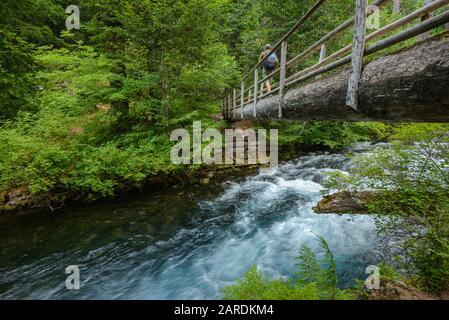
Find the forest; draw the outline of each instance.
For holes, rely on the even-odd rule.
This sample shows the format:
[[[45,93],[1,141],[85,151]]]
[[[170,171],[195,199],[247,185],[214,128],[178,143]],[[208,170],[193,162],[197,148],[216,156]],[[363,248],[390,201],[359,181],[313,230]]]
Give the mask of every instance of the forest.
[[[0,215],[10,216],[36,205],[48,215],[58,215],[57,208],[70,207],[71,203],[92,205],[151,187],[157,181],[189,181],[195,173],[208,169],[203,165],[181,165],[170,162],[170,151],[174,144],[169,135],[176,128],[192,129],[192,121],[202,121],[203,126],[223,130],[234,125],[221,116],[221,97],[253,67],[267,43],[275,44],[316,1],[310,0],[110,0],[2,0],[0,4]],[[341,152],[357,142],[388,143],[391,148],[378,150],[371,157],[356,156],[349,175],[336,172],[328,174],[322,193],[368,188],[377,191],[368,205],[369,214],[374,216],[376,233],[388,235],[400,229],[411,236],[399,244],[402,254],[391,261],[382,264],[381,275],[389,281],[400,281],[429,297],[447,297],[449,278],[449,125],[327,121],[290,121],[269,120],[253,123],[257,128],[278,129],[281,159],[287,161],[310,152]],[[227,299],[369,299],[360,282],[347,289],[338,285],[338,259],[334,259],[330,239],[320,234],[308,244],[297,248],[295,275],[287,279],[269,278],[254,264],[239,280],[222,286],[220,293]],[[288,43],[293,52],[300,52],[354,14],[354,0],[329,1]],[[404,0],[399,14],[390,5],[381,10],[382,24],[423,5],[421,0]],[[80,9],[80,29],[66,29],[67,7],[76,4]],[[329,46],[328,51],[352,43],[352,29]],[[303,68],[313,63],[315,56],[303,62]],[[0,292],[9,287],[0,279]]]

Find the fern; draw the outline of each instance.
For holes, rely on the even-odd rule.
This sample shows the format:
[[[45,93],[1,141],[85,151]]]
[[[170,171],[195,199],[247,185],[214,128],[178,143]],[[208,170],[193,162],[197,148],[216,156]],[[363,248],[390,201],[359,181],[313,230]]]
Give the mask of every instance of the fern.
[[[320,300],[345,300],[351,298],[347,291],[338,288],[338,281],[336,265],[332,252],[324,238],[317,236],[321,247],[324,251],[324,259],[321,261],[318,260],[314,251],[307,246],[302,246],[298,257],[296,257],[298,270],[297,277],[288,279],[287,281],[277,279],[271,280],[266,277],[254,266],[248,270],[242,278],[237,280],[235,284],[221,288],[225,299],[248,300]]]

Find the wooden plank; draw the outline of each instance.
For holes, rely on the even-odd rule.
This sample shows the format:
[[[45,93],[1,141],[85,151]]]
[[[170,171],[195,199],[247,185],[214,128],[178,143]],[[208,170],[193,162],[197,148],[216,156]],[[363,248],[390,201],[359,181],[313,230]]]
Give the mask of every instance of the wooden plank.
[[[373,32],[366,36],[365,42],[372,40],[376,38],[384,35],[400,27],[405,25],[426,14],[444,6],[449,4],[449,0],[438,0],[427,6],[419,9],[406,16],[401,18],[382,28]],[[301,78],[302,76],[320,68],[321,67],[340,57],[344,54],[351,51],[353,45],[349,45],[333,53],[323,60],[315,65],[305,69],[293,75],[287,79],[287,83],[291,82],[296,79]]]
[[[430,31],[426,32],[419,36],[419,40],[422,41],[428,39],[430,36]],[[421,22],[423,22],[431,18],[433,15],[432,13],[428,13],[421,18]],[[426,6],[430,5],[433,1],[434,0],[424,0],[424,6]]]
[[[437,27],[445,24],[449,22],[449,12],[446,12],[428,20],[424,23],[409,28],[399,33],[377,42],[369,46],[365,50],[365,55],[369,55],[377,52],[419,35],[429,30],[431,30]],[[286,86],[296,85],[298,82],[305,81],[320,74],[334,70],[351,62],[352,55],[349,55],[332,63],[326,65],[314,71],[311,71],[304,75],[289,82],[287,81]]]
[[[271,96],[278,92],[279,92],[280,87],[279,89],[279,87],[275,88],[274,88],[270,91],[272,92],[268,92],[263,94],[259,96],[259,101],[266,97]]]
[[[367,35],[365,39],[365,42],[372,40],[376,38],[384,35],[396,29],[409,23],[426,14],[442,7],[449,4],[449,0],[438,0],[425,7],[419,9],[400,19],[395,21],[388,25]],[[287,78],[286,82],[289,83],[297,79],[301,78],[305,75],[318,69],[336,59],[340,57],[344,54],[351,51],[353,45],[349,45],[333,53],[323,60],[315,65],[300,71],[297,73]]]
[[[257,112],[256,108],[258,100],[258,69],[257,67],[254,71],[254,93],[253,110],[253,116],[255,117],[257,116]]]
[[[317,0],[315,4],[308,10],[300,20],[298,20],[296,24],[292,27],[288,33],[283,36],[281,40],[277,43],[267,55],[266,58],[259,61],[253,69],[246,74],[242,80],[246,80],[251,74],[254,71],[260,67],[263,63],[271,54],[276,52],[284,41],[288,39],[293,34],[316,12],[327,0]]]
[[[315,43],[307,49],[289,61],[288,60],[287,66],[288,68],[300,62],[309,57],[320,48],[322,44],[326,43],[326,42],[334,39],[347,29],[352,26],[354,21],[354,17],[352,17],[339,26],[322,38]]]
[[[299,86],[291,87],[285,97],[285,107],[283,111],[283,120],[300,120],[380,121],[407,122],[449,122],[449,64],[449,41],[441,36],[423,44],[414,45],[392,52],[365,65],[362,81],[363,104],[357,112],[346,106],[345,100],[348,81],[348,70],[345,69],[323,80],[310,83],[306,86]],[[278,103],[277,96],[263,100],[258,106],[258,119],[277,119]],[[390,38],[381,45],[373,46],[372,50],[381,50],[388,45],[392,45],[405,38],[411,39],[423,31],[418,23],[415,28],[402,33],[399,37]],[[252,116],[252,108],[245,107],[244,116]],[[449,20],[449,14],[438,25],[443,26]],[[366,53],[371,52],[370,47],[366,47]],[[438,26],[434,23],[432,27]]]
[[[241,83],[241,95],[240,112],[240,116],[242,120],[243,118],[243,110],[245,102],[244,103],[245,88],[245,84],[243,80]]]
[[[351,74],[349,80],[347,96],[346,100],[346,104],[355,110],[359,109],[358,108],[358,98],[359,82],[361,77],[363,66],[363,58],[365,46],[366,20],[366,13],[368,4],[368,0],[356,0],[355,34],[353,43],[352,58],[352,69]]]
[[[279,93],[279,110],[278,114],[279,118],[282,118],[282,111],[283,99],[285,94],[286,72],[286,65],[288,45],[287,41],[284,41],[281,46],[281,59],[280,64],[281,64],[280,68],[280,72]]]
[[[354,24],[355,16],[353,16],[327,34],[303,52],[298,55],[292,59],[287,63],[287,69],[294,65],[304,60],[309,57],[315,52],[320,49],[323,44],[338,37],[341,33],[345,31]],[[391,0],[378,0],[371,4],[380,8]],[[374,12],[370,12],[368,15],[372,14]]]

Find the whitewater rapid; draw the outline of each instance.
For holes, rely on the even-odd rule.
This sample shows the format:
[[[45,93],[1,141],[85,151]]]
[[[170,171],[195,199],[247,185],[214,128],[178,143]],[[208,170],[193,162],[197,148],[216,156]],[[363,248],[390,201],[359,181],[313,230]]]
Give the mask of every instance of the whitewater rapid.
[[[9,259],[0,270],[0,298],[84,299],[221,299],[221,288],[232,283],[254,264],[266,275],[272,278],[286,278],[295,272],[295,259],[302,245],[307,245],[320,253],[316,235],[325,237],[336,258],[341,287],[351,285],[355,278],[366,279],[365,268],[376,261],[376,252],[379,242],[374,232],[374,223],[372,217],[328,214],[318,215],[311,209],[322,198],[320,182],[325,178],[325,173],[333,170],[348,171],[352,161],[342,153],[313,153],[284,163],[267,173],[225,182],[215,191],[207,195],[201,190],[195,193],[164,194],[154,198],[142,196],[132,201],[112,204],[108,207],[95,207],[96,212],[86,215],[80,209],[69,218],[62,217],[58,222],[47,219],[35,223],[43,224],[41,234],[37,234],[30,244],[35,251],[17,246],[17,259]],[[81,290],[69,292],[64,285],[64,267],[71,264],[79,265],[81,273]],[[372,147],[367,144],[353,147],[350,152],[361,152]],[[52,248],[43,250],[40,245],[45,246],[48,241],[54,241]]]

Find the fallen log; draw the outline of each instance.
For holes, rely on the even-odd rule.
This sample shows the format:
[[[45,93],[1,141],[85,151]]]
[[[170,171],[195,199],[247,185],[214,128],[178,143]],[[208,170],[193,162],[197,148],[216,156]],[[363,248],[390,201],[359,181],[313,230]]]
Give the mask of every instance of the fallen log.
[[[349,75],[349,68],[327,78],[310,83],[298,88],[290,88],[285,94],[282,111],[284,120],[322,120],[367,121],[415,122],[449,122],[449,38],[445,37],[439,36],[419,43],[409,48],[403,49],[396,53],[379,58],[365,65],[362,75],[360,86],[359,99],[360,104],[357,112],[346,105],[346,97]],[[273,95],[257,102],[257,120],[278,119],[279,95]],[[253,105],[251,104],[243,108],[243,117],[249,119],[254,118]],[[240,110],[238,109],[236,118],[240,120]]]

